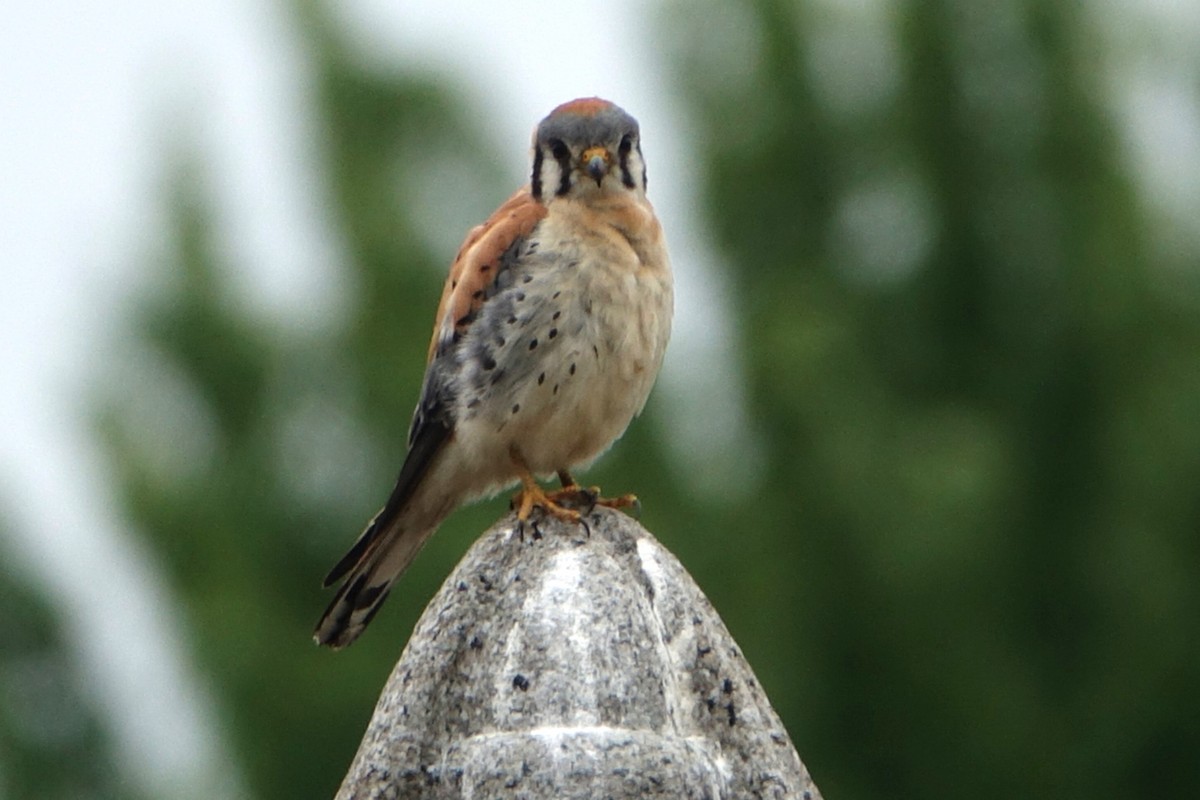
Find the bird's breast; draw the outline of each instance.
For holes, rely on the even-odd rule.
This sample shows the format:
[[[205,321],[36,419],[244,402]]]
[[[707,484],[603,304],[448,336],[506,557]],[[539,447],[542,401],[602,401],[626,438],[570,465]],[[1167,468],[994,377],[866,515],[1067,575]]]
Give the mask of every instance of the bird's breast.
[[[635,242],[625,232],[598,219],[558,218],[552,212],[512,256],[504,288],[491,298],[459,347],[458,434],[474,436],[482,449],[503,452],[515,445],[534,472],[545,473],[590,462],[609,447],[644,405],[661,364],[669,335],[673,300],[670,270],[659,232]]]

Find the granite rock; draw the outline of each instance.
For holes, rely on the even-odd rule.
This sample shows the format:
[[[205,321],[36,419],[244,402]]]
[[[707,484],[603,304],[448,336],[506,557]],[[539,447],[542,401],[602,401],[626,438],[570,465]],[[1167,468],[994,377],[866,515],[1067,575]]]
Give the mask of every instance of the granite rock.
[[[378,798],[613,798],[820,798],[818,792],[748,664],[710,603],[674,556],[632,518],[614,511],[598,508],[586,516],[586,526],[545,519],[521,527],[511,515],[487,531],[460,562],[424,612],[384,690],[358,752],[338,794],[339,800]]]

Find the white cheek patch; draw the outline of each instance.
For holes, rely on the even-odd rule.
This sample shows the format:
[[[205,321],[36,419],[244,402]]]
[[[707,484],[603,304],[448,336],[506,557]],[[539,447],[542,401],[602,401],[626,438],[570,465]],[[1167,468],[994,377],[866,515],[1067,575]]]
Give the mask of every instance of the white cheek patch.
[[[547,159],[545,163],[544,174],[544,190],[548,196],[553,196],[559,193],[562,180],[562,169],[558,162],[552,159]]]
[[[538,170],[533,186],[533,190],[536,197],[544,202],[553,197],[563,193],[563,165],[547,151],[543,150],[540,157],[534,162]]]

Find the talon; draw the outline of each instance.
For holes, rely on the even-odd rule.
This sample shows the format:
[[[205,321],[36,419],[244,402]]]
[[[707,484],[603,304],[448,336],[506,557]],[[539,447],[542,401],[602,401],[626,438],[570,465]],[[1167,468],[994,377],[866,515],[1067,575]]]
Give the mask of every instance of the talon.
[[[626,495],[630,500],[626,507],[629,509],[629,513],[636,519],[641,519],[642,513],[642,504],[639,498],[635,495]]]
[[[535,507],[554,517],[567,522],[578,523],[581,518],[579,511],[562,506],[559,501],[566,489],[547,494],[537,482],[536,479],[515,451],[511,451],[510,455],[521,479],[522,487],[512,499],[512,504],[516,508],[518,521],[527,521]],[[566,473],[560,473],[560,477]]]
[[[517,509],[517,519],[523,523],[529,520],[536,507],[551,516],[567,522],[577,523],[580,519],[580,513],[573,509],[562,506],[558,501],[557,493],[547,493],[534,483],[532,486],[526,485],[514,496],[513,501],[514,505]],[[535,531],[537,524],[533,524]]]
[[[615,509],[629,508],[633,517],[640,518],[642,509],[639,498],[632,493],[611,498],[602,497],[599,487],[581,487],[566,469],[557,470],[557,477],[562,487],[549,493],[541,487],[517,451],[512,448],[510,456],[522,483],[522,488],[513,496],[510,507],[516,510],[518,521],[527,521],[535,507],[558,519],[584,525],[589,539],[591,534],[589,527],[583,518],[583,514],[590,513],[598,506]],[[535,532],[541,536],[534,525]]]

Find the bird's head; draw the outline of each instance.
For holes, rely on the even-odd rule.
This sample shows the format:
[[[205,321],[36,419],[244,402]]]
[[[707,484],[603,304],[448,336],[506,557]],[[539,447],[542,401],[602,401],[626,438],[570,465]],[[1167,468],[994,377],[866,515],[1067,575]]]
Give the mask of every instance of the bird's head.
[[[631,192],[644,195],[646,184],[646,171],[641,151],[638,124],[635,119],[615,104],[598,97],[573,100],[557,107],[539,124],[534,134],[531,188],[535,198],[545,203],[563,197],[586,199],[607,193]]]

